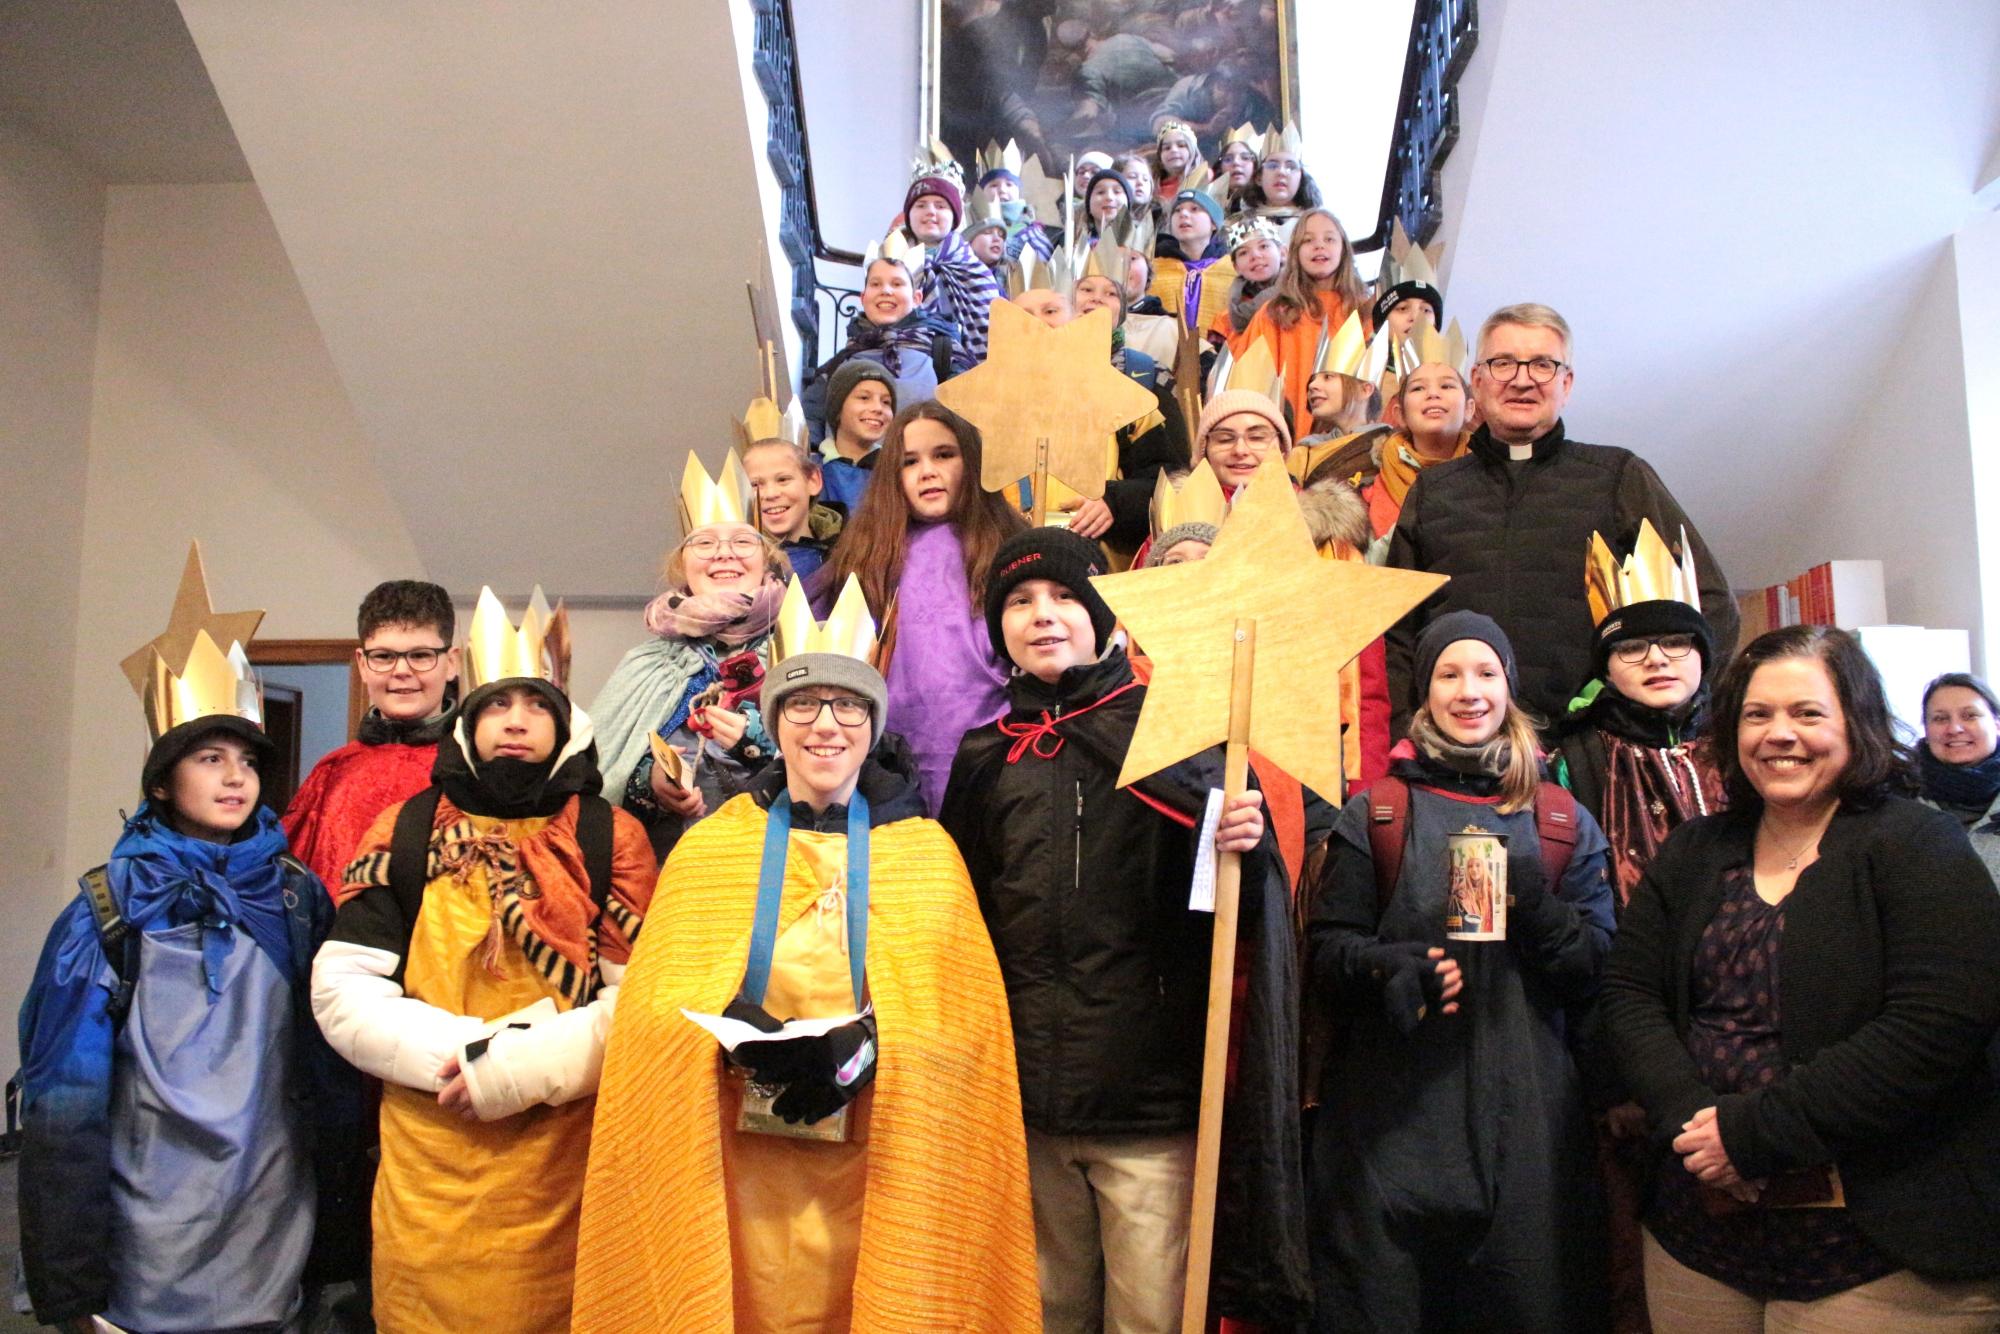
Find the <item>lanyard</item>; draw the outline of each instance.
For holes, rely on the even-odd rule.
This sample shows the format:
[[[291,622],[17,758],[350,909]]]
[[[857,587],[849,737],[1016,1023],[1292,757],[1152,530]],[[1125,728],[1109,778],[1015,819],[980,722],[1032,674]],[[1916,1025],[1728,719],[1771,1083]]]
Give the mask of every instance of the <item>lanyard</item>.
[[[791,798],[781,790],[768,813],[748,962],[741,994],[753,1004],[762,1005],[774,956],[791,828]],[[862,1007],[864,995],[869,873],[869,806],[859,790],[853,793],[848,806],[846,892],[848,950],[856,1011]]]

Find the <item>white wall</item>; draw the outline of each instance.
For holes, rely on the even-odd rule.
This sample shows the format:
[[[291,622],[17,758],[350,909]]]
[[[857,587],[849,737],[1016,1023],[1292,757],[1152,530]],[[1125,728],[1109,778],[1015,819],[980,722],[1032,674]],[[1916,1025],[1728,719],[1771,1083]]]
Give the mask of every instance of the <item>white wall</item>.
[[[9,739],[8,781],[0,785],[0,902],[11,928],[0,936],[0,1023],[11,1024],[48,924],[75,891],[74,877],[90,863],[77,863],[66,851],[72,656],[76,638],[100,248],[104,219],[104,185],[74,160],[11,123],[0,120],[0,382],[0,533],[7,534],[6,587],[14,630],[0,668],[0,733]]]
[[[883,233],[900,208],[918,138],[918,103],[921,44],[919,3],[885,4],[878,0],[801,0],[793,9],[822,230],[830,246],[859,252]],[[753,140],[762,140],[761,126],[753,126]]]
[[[1973,641],[1975,660],[1991,673],[2000,662],[2000,213],[1986,213],[1969,224],[1954,238],[1954,262],[1971,466],[1972,502],[1978,519],[1977,558],[1982,593],[1981,618]]]
[[[81,868],[103,859],[118,831],[118,809],[133,807],[146,740],[140,710],[117,661],[163,628],[190,538],[201,540],[213,600],[218,609],[266,608],[260,633],[273,638],[350,637],[358,599],[379,580],[425,576],[398,507],[391,504],[255,185],[250,185],[115,186],[108,190],[99,305],[70,736],[66,865]],[[436,501],[453,504],[477,479],[440,478]]]

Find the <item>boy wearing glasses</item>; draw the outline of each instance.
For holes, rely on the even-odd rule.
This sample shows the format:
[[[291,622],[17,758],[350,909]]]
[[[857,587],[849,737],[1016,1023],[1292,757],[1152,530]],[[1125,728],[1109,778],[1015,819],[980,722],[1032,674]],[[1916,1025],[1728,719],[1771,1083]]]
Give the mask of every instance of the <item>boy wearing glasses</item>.
[[[325,755],[300,786],[282,820],[292,850],[330,889],[338,885],[364,834],[383,811],[428,786],[439,740],[449,729],[455,715],[447,697],[459,674],[459,651],[452,646],[456,615],[446,591],[435,583],[397,579],[379,585],[364,598],[359,609],[357,665],[370,705],[354,741]]]
[[[1427,623],[1448,612],[1471,609],[1493,617],[1516,648],[1520,703],[1535,715],[1544,735],[1591,672],[1593,620],[1575,566],[1593,531],[1629,548],[1645,519],[1662,535],[1685,532],[1699,581],[1698,600],[1712,633],[1718,668],[1735,648],[1739,618],[1727,580],[1690,518],[1649,463],[1629,450],[1568,439],[1561,416],[1573,383],[1571,332],[1561,314],[1545,305],[1527,303],[1501,308],[1482,324],[1469,382],[1480,420],[1465,456],[1423,471],[1409,489],[1390,541],[1387,565],[1450,575],[1450,583],[1391,629],[1386,637],[1390,699],[1399,736],[1408,726],[1413,646]]]

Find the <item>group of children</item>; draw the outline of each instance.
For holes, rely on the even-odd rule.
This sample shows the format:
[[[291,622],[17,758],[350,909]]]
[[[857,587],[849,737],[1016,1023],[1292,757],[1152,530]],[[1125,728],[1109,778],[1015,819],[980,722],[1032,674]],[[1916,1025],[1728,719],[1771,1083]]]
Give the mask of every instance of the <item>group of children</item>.
[[[1371,295],[1304,168],[1297,134],[1230,133],[1208,174],[1193,132],[1165,123],[1135,185],[1113,160],[1073,180],[1087,232],[1051,238],[1002,159],[977,178],[1005,244],[989,261],[950,163],[921,162],[896,233],[871,256],[853,338],[802,394],[810,422],[756,407],[721,470],[689,457],[674,544],[644,629],[586,713],[567,690],[566,621],[536,600],[517,622],[483,592],[462,645],[443,589],[399,580],[361,603],[356,664],[371,704],[356,741],[324,757],[281,819],[258,800],[270,751],[245,653],[256,615],[212,612],[195,558],[171,625],[127,662],[153,737],[136,815],[51,933],[23,1013],[23,1265],[37,1317],[157,1331],[334,1327],[422,1330],[801,1329],[1166,1330],[1181,1323],[1212,925],[1187,896],[1210,852],[1242,856],[1243,909],[1209,1309],[1245,1328],[1432,1329],[1481,1308],[1505,1329],[1601,1328],[1630,1275],[1643,1173],[1629,1101],[1596,1042],[1595,989],[1624,901],[1667,834],[1721,799],[1702,728],[1717,648],[1688,558],[1646,525],[1574,571],[1593,607],[1592,671],[1565,717],[1538,720],[1522,707],[1515,647],[1494,619],[1461,609],[1417,627],[1407,700],[1390,701],[1379,642],[1342,679],[1346,792],[1316,794],[1259,762],[1256,787],[1205,819],[1219,748],[1120,788],[1150,669],[1091,581],[1114,570],[1203,559],[1238,491],[1272,455],[1284,461],[1326,559],[1377,559],[1417,478],[1467,451],[1466,355],[1424,251],[1402,244]],[[980,431],[933,399],[937,385],[983,359],[988,309],[1006,287],[1048,323],[1111,308],[1114,364],[1157,394],[1158,410],[1106,442],[1111,486],[1032,526],[1018,490],[983,490]],[[1472,832],[1497,845],[1502,937],[1452,938],[1449,874]]]

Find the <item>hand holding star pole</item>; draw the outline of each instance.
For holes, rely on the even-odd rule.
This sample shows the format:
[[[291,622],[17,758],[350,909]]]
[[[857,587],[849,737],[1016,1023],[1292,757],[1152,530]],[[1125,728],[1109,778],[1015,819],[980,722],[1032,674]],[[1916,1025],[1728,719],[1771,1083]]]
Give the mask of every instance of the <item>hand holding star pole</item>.
[[[1025,477],[1033,477],[1033,521],[1039,526],[1045,517],[1049,479],[1057,479],[1085,498],[1102,497],[1106,475],[1106,439],[1156,407],[1153,395],[1111,365],[1112,311],[1103,308],[1054,329],[1010,301],[998,300],[991,306],[988,356],[981,365],[938,386],[937,399],[981,430],[984,454],[980,485],[988,491],[1006,491]]]
[[[1154,675],[1119,778],[1121,787],[1217,743],[1225,743],[1225,806],[1246,788],[1249,748],[1331,800],[1342,792],[1339,681],[1340,670],[1392,624],[1446,582],[1443,576],[1322,559],[1315,549],[1282,462],[1274,451],[1239,494],[1206,560],[1098,577],[1092,582],[1154,663]],[[1183,1333],[1203,1334],[1207,1313],[1241,878],[1240,854],[1220,853],[1215,880],[1215,914]]]

